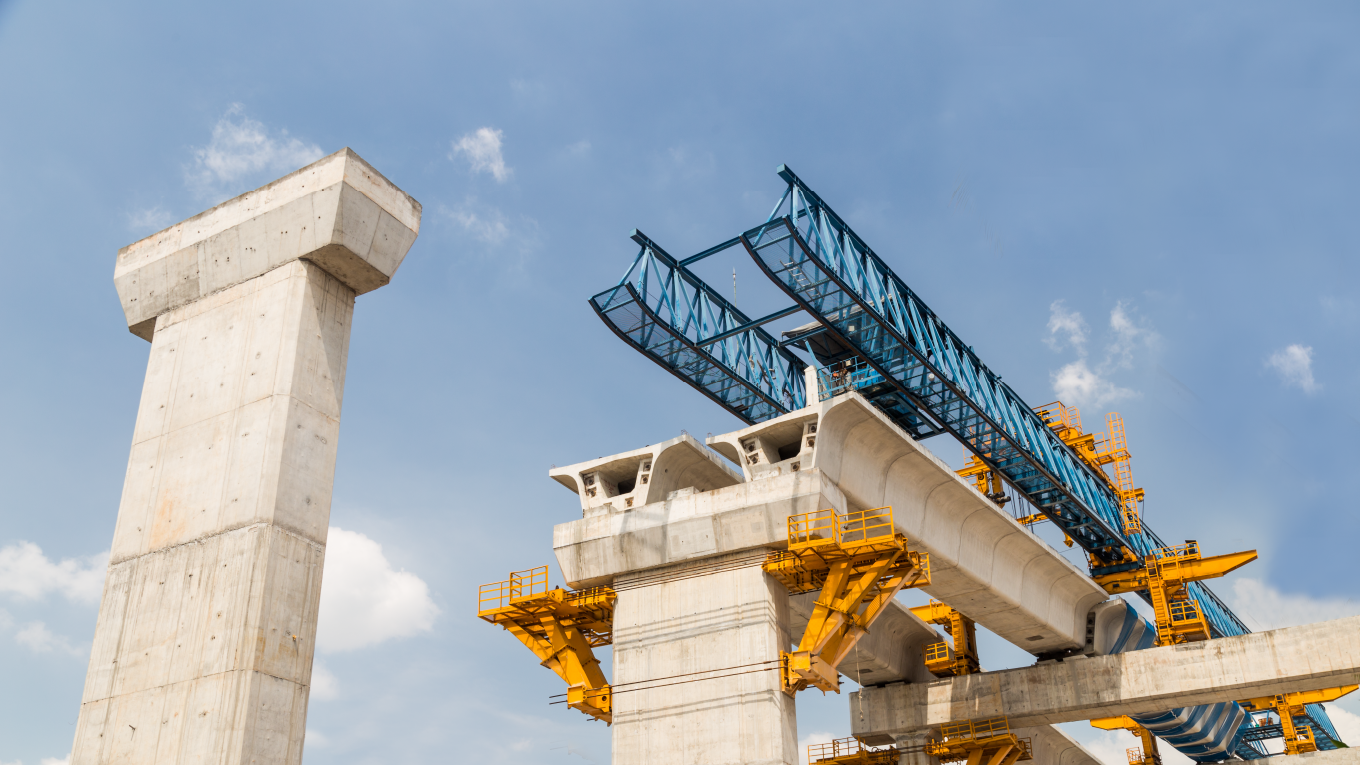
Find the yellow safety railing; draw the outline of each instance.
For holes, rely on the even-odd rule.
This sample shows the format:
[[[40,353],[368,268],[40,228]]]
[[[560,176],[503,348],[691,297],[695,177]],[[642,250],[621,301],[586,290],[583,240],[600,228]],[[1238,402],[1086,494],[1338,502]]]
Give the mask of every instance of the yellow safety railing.
[[[1181,601],[1173,601],[1168,605],[1172,623],[1192,621],[1196,621],[1200,619],[1200,615],[1197,601],[1191,600],[1185,600]]]
[[[952,662],[954,657],[953,652],[948,643],[941,641],[928,645],[925,649],[924,654],[927,665],[938,662]]]
[[[833,509],[826,509],[788,516],[788,540],[791,547],[807,545],[837,540],[839,535],[839,518]]]
[[[1144,760],[1143,750],[1139,747],[1132,747],[1125,750],[1129,765],[1142,765]]]
[[[862,743],[854,737],[848,737],[828,742],[808,745],[808,762],[810,763],[832,758],[857,754],[865,749]]]
[[[883,507],[849,512],[839,519],[838,541],[843,544],[865,543],[883,537],[891,537],[895,533],[892,507]]]
[[[1008,721],[1005,715],[976,721],[965,721],[946,724],[941,726],[941,739],[945,741],[968,738],[979,739],[1008,734],[1009,730]]]
[[[525,597],[546,593],[548,588],[548,565],[522,571],[512,572],[507,580],[482,585],[479,590],[478,612],[481,613],[509,606],[514,601]]]

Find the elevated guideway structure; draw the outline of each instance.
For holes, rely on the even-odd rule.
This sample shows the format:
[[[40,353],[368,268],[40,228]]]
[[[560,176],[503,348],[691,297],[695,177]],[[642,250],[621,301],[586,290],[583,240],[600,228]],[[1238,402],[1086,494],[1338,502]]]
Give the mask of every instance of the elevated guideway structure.
[[[611,329],[626,342],[751,425],[777,420],[815,400],[855,390],[913,440],[948,432],[966,446],[980,463],[1088,553],[1095,578],[1141,569],[1147,559],[1168,548],[1105,475],[1078,457],[1034,410],[980,360],[834,211],[786,166],[777,171],[788,186],[766,222],[726,242],[685,259],[676,259],[639,231],[632,236],[642,250],[618,285],[591,298],[592,306]],[[752,320],[688,270],[695,262],[740,247],[795,303],[791,307]],[[1193,581],[1184,585],[1187,601],[1215,637],[1247,634],[1248,628],[1206,585]],[[777,340],[762,327],[802,309],[815,323]],[[1261,757],[1263,749],[1242,743],[1239,736],[1220,745],[1244,758]],[[1017,644],[1043,658],[1047,646],[1023,644]],[[1084,619],[1090,608],[1079,607],[1066,618]],[[1222,753],[1198,751],[1191,755],[1210,759]],[[789,349],[802,349],[807,362]]]

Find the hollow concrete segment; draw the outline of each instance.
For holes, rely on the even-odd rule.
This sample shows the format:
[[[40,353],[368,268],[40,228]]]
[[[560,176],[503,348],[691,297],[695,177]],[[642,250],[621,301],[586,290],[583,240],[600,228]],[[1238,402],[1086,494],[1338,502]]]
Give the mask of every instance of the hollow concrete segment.
[[[1109,596],[1084,573],[994,505],[919,442],[913,440],[858,394],[850,393],[749,428],[711,438],[709,444],[729,459],[740,462],[749,482],[789,469],[795,461],[803,471],[814,469],[839,489],[851,510],[893,506],[895,523],[914,549],[930,553],[932,583],[922,589],[1024,650],[1037,654],[1081,648],[1086,642],[1086,615]],[[800,453],[787,457],[786,445],[799,437],[815,439],[810,455],[805,440]],[[816,433],[806,433],[808,424],[816,424]]]
[[[612,758],[613,765],[692,765],[696,763],[740,763],[752,765],[798,765],[799,759],[794,701],[780,689],[777,656],[790,641],[788,599],[783,586],[762,571],[763,553],[747,551],[618,577],[614,586],[618,594],[614,619],[613,669],[614,703]]]
[[[414,227],[399,236],[406,244],[373,253],[384,216],[418,225],[419,206],[375,173],[365,176],[374,196],[347,179],[368,166],[347,150],[126,249],[119,256],[120,293],[133,329],[152,323],[151,349],[71,759],[71,763],[300,763],[354,297],[354,259],[390,275],[414,237]],[[331,240],[311,242],[285,258],[249,260],[232,277],[203,276],[170,240],[212,230],[220,241],[244,242],[259,216],[245,217],[251,205],[290,211],[301,198],[319,218],[344,219],[347,232],[367,227],[372,235],[359,253]],[[310,171],[340,175],[325,194],[313,191]],[[194,285],[166,297],[162,273]],[[319,266],[350,262],[343,279]],[[372,205],[347,198],[359,190]]]
[[[951,721],[1007,716],[1012,727],[1080,721],[1102,717],[1155,713],[1174,708],[1360,683],[1360,616],[1344,619],[1239,636],[1105,656],[1079,657],[1018,669],[990,672],[911,685],[901,684],[861,689],[865,719],[851,718],[857,736],[903,735],[930,730]]]

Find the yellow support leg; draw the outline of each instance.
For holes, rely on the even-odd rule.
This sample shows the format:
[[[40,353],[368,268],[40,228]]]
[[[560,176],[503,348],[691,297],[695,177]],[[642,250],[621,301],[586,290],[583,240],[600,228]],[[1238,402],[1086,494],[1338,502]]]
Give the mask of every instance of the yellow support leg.
[[[839,693],[838,665],[902,588],[929,584],[928,556],[908,550],[906,538],[895,531],[891,508],[878,508],[839,515],[832,510],[823,510],[789,517],[789,550],[769,554],[762,568],[780,581],[793,593],[821,591],[796,651],[781,652],[784,691],[790,695],[808,687]]]
[[[610,587],[600,587],[579,591],[569,591],[562,588],[547,590],[547,566],[512,573],[509,580],[482,586],[479,598],[479,617],[509,631],[539,658],[541,664],[559,675],[568,684],[567,705],[607,724],[612,724],[612,691],[591,649],[612,643],[612,620],[616,595]]]

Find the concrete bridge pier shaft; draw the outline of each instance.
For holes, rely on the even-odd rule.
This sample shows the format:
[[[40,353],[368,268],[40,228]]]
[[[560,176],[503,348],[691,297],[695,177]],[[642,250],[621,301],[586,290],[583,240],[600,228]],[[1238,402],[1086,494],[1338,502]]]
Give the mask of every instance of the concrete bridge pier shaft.
[[[299,764],[301,759],[352,315],[356,295],[387,284],[417,235],[421,207],[347,148],[255,191],[242,195],[120,251],[114,276],[131,332],[152,342],[71,758],[73,765],[177,763]]]

